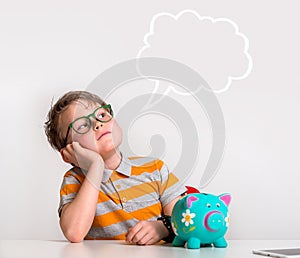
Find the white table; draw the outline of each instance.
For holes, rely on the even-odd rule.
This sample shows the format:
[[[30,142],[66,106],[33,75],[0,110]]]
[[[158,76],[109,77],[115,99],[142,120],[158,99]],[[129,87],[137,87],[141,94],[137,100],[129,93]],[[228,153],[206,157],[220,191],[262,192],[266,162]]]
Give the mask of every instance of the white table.
[[[125,257],[134,258],[182,258],[189,257],[206,258],[210,257],[217,258],[245,258],[250,257],[255,258],[264,257],[252,254],[253,249],[281,248],[294,247],[300,247],[300,240],[272,240],[268,241],[264,240],[229,240],[227,248],[203,248],[194,250],[176,247],[172,247],[170,244],[164,245],[140,246],[132,245],[128,245],[123,241],[110,241],[106,240],[100,241],[95,241],[91,240],[78,243],[70,243],[66,241],[44,240],[0,240],[0,258],[15,258],[19,257],[38,258],[87,258],[91,257],[104,258],[121,258]]]

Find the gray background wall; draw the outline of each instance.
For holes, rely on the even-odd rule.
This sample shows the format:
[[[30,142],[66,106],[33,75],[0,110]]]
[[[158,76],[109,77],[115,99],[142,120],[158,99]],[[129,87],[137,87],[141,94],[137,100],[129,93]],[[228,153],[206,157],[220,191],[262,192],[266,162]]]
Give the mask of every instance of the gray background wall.
[[[1,156],[0,169],[1,173],[0,202],[1,210],[0,239],[63,239],[58,223],[57,209],[59,189],[62,177],[68,166],[62,162],[58,154],[49,147],[43,131],[43,127],[50,104],[68,90],[86,89],[91,81],[104,70],[121,61],[136,57],[145,46],[144,38],[150,30],[151,22],[156,15],[167,13],[175,15],[188,8],[202,17],[225,18],[234,23],[247,40],[243,41],[235,37],[231,26],[220,28],[215,34],[214,27],[206,29],[192,19],[176,23],[173,19],[157,20],[155,34],[149,42],[152,48],[143,53],[176,59],[194,68],[211,82],[223,112],[226,126],[226,151],[218,172],[211,182],[200,190],[214,193],[231,192],[233,199],[230,209],[231,223],[227,238],[232,239],[299,239],[300,220],[298,215],[300,211],[299,164],[299,133],[300,125],[298,116],[300,91],[299,62],[299,1],[153,1],[149,2],[135,1],[110,1],[105,3],[96,1],[18,1],[0,1],[0,68]],[[152,130],[165,137],[167,146],[164,158],[172,170],[180,156],[180,129],[160,117],[147,117],[133,125],[127,136],[136,154],[149,154],[149,141]],[[201,107],[191,98],[170,93],[173,99],[189,107],[195,119],[195,125],[198,129],[200,152],[193,171],[179,172],[187,183],[198,186],[208,157],[212,141],[209,123]],[[133,82],[129,91],[127,85],[110,98],[117,112],[127,100],[144,92],[148,85],[154,85],[154,81],[145,81],[140,83]],[[254,64],[243,79],[235,80],[225,89],[224,79],[231,75],[243,75],[249,67],[249,62],[240,50],[246,41],[250,44],[247,52]],[[220,62],[229,59],[233,69]],[[147,121],[156,122],[156,126],[145,125]],[[198,45],[207,42],[205,51]],[[167,89],[167,83],[161,83],[161,89]],[[204,40],[215,35],[215,41]],[[211,51],[215,47],[222,52]]]

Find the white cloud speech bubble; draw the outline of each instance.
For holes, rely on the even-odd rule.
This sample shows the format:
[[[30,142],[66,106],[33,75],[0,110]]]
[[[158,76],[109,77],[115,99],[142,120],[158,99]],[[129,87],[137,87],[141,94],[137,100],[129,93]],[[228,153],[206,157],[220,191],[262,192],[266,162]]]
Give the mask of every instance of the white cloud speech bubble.
[[[234,80],[240,80],[246,78],[250,73],[252,69],[252,59],[248,51],[249,45],[249,41],[247,37],[239,31],[239,27],[231,20],[227,18],[214,18],[207,16],[200,16],[195,10],[185,10],[175,15],[168,13],[158,13],[151,19],[150,30],[144,37],[144,45],[138,52],[137,57],[162,57],[172,59],[185,64],[197,71],[208,83],[215,94],[228,90]]]

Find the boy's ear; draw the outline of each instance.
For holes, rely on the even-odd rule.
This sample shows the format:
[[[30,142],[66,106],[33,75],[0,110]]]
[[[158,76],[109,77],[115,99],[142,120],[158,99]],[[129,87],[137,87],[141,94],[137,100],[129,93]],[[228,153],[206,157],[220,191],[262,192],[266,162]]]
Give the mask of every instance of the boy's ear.
[[[69,164],[71,164],[71,162],[66,156],[64,153],[65,148],[64,150],[64,148],[60,150],[60,154],[62,158],[64,161],[65,162]]]

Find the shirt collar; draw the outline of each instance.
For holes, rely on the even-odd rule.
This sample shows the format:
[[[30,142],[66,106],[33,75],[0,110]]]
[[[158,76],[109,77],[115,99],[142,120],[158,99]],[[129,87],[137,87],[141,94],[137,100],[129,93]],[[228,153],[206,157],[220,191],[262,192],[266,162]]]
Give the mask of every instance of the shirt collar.
[[[104,169],[103,177],[102,178],[102,182],[107,182],[111,176],[114,170],[119,173],[129,177],[131,175],[131,171],[132,165],[130,160],[121,153],[122,159],[121,157],[121,161],[119,165],[115,170],[108,169]]]

